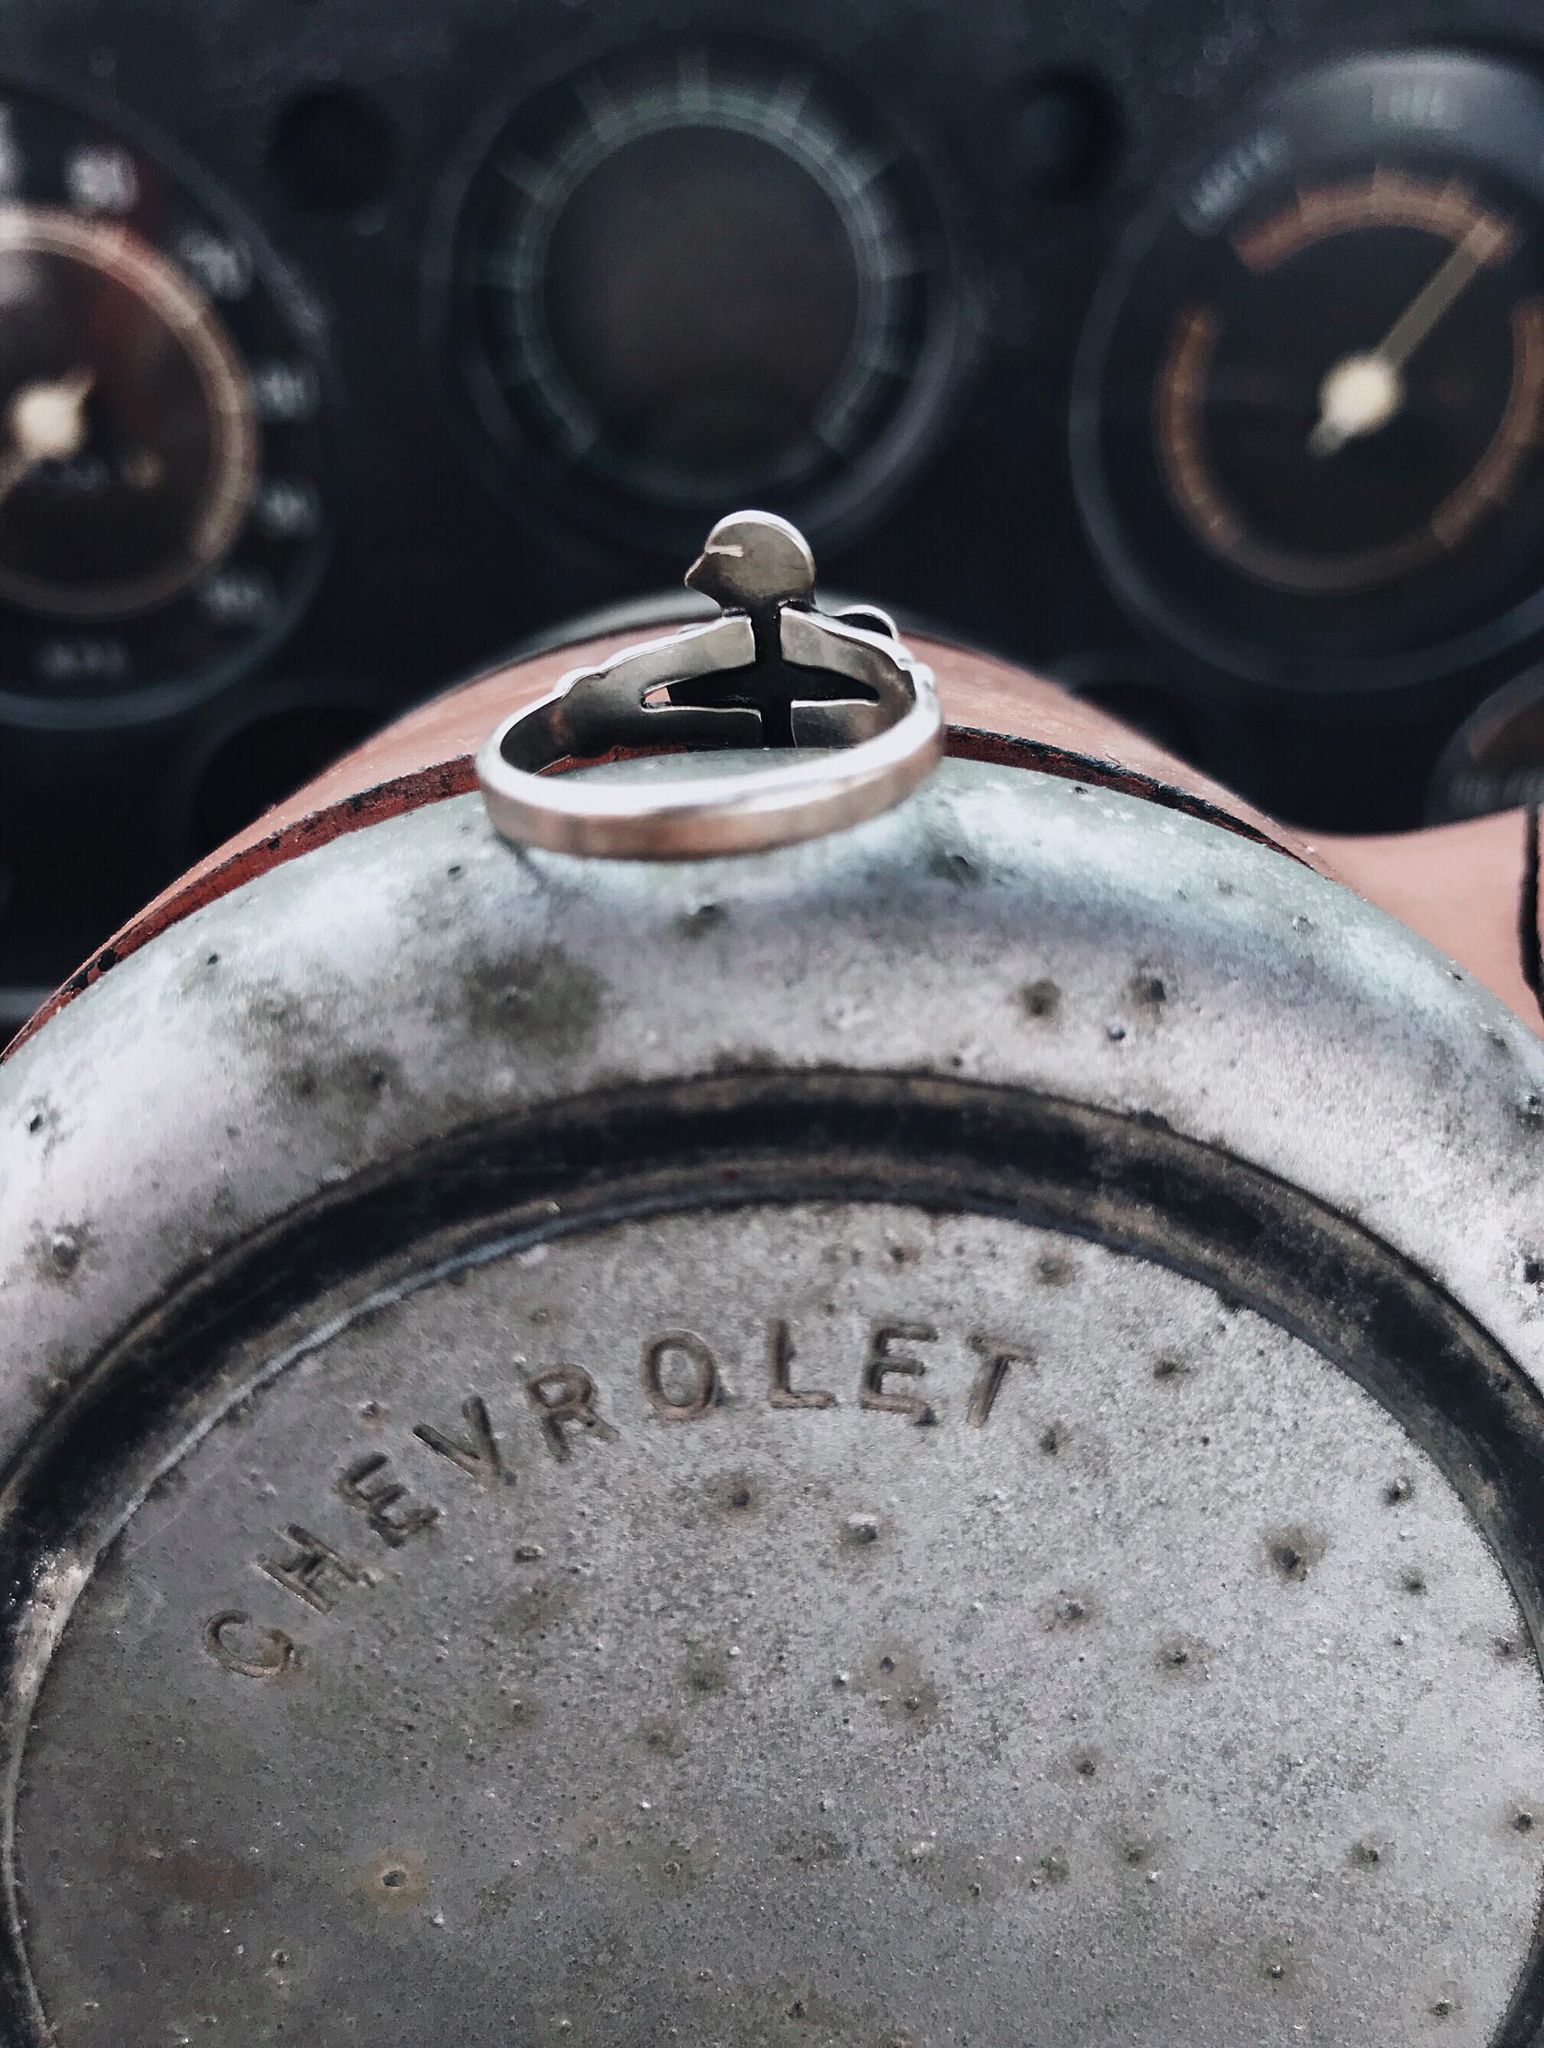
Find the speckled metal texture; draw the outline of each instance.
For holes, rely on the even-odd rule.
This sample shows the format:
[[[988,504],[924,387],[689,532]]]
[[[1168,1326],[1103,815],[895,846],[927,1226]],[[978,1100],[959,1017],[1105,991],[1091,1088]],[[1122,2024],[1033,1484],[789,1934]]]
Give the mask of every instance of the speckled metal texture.
[[[946,2042],[1530,2044],[1540,2039],[1539,1886],[1544,1840],[1544,1400],[1540,1391],[1544,1049],[1497,1004],[1403,930],[1296,861],[1116,792],[960,761],[892,816],[768,859],[644,868],[511,851],[460,798],[338,840],[186,917],[81,995],[0,1072],[0,1306],[7,2037],[26,2043],[681,2042],[939,2048]]]

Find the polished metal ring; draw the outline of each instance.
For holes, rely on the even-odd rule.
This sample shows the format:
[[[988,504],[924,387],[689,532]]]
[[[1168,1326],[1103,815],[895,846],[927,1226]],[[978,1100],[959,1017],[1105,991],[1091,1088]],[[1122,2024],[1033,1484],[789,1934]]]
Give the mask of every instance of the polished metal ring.
[[[775,515],[746,511],[719,522],[684,581],[721,604],[721,618],[619,652],[598,666],[569,673],[552,692],[504,720],[479,751],[475,767],[490,818],[505,839],[557,852],[656,860],[748,853],[811,838],[860,822],[893,806],[929,774],[943,751],[943,724],[931,671],[908,654],[885,614],[869,609],[828,614],[815,608],[813,557],[800,532]],[[820,750],[816,757],[726,774],[624,783],[543,772],[617,753],[755,748]]]

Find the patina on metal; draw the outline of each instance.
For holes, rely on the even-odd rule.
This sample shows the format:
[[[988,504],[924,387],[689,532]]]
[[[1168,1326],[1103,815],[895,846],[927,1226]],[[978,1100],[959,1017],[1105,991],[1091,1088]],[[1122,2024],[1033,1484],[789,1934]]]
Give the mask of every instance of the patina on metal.
[[[430,804],[294,859],[164,929],[63,1010],[0,1070],[0,1749],[5,1775],[0,2031],[26,2048],[209,2039],[414,2048],[433,2040],[939,2048],[956,2041],[1286,2048],[1301,2041],[1534,2048],[1544,2019],[1537,1904],[1544,1865],[1544,1247],[1538,1222],[1544,1047],[1494,1000],[1390,920],[1297,861],[1125,792],[957,760],[882,817],[754,859],[597,861],[506,844],[474,795]],[[587,771],[598,789],[686,775],[669,757]]]
[[[492,823],[508,839],[553,851],[641,859],[670,859],[763,851],[860,822],[900,801],[929,773],[943,753],[942,717],[931,672],[907,653],[887,615],[868,607],[830,616],[815,608],[814,559],[798,530],[774,515],[747,511],[718,521],[685,581],[723,606],[721,618],[625,649],[599,665],[566,675],[551,693],[506,717],[477,755],[477,772]],[[564,761],[599,759],[623,750],[758,748],[816,750],[816,758],[756,764],[728,774],[619,784],[541,774]]]

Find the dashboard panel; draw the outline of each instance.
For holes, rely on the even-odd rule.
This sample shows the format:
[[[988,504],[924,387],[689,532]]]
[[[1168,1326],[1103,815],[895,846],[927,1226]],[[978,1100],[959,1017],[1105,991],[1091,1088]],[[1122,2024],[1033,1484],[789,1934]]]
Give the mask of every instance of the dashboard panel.
[[[1400,0],[789,1],[772,16],[742,4],[329,0],[10,0],[0,22],[0,1009],[14,1019],[141,899],[395,710],[598,607],[653,599],[720,511],[761,502],[808,530],[832,586],[1050,673],[1144,727],[1258,804],[1312,828],[1394,830],[1528,790],[1544,609],[1544,27],[1530,0],[1411,6]]]

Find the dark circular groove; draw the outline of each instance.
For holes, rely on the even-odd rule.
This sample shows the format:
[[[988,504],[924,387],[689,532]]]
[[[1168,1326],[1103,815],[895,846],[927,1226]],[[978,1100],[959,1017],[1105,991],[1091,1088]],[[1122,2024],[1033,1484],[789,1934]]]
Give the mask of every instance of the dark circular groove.
[[[737,1074],[602,1093],[458,1132],[298,1208],[178,1285],[98,1360],[15,1459],[5,1481],[9,1513],[0,1538],[0,1667],[5,1685],[7,1746],[14,1764],[44,1669],[19,1655],[38,1574],[58,1556],[88,1559],[111,1543],[149,1477],[169,1460],[187,1426],[235,1404],[252,1384],[211,1365],[235,1345],[269,1342],[328,1287],[349,1288],[357,1304],[383,1284],[466,1254],[492,1237],[537,1241],[651,1213],[811,1199],[897,1202],[1047,1225],[1194,1277],[1307,1342],[1377,1399],[1436,1463],[1501,1561],[1537,1651],[1544,1629],[1544,1398],[1507,1353],[1435,1282],[1361,1226],[1267,1172],[1147,1119],[997,1086],[919,1076]],[[0,2032],[16,2043],[43,2041],[13,1899],[0,1940]],[[1494,2048],[1536,2048],[1544,2038],[1544,1955],[1537,1926],[1527,1963]]]

